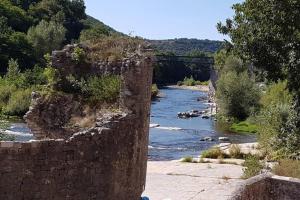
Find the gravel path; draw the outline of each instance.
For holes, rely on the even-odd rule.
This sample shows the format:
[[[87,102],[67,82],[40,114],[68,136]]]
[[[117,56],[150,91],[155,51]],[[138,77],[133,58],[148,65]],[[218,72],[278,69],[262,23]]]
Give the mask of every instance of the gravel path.
[[[146,189],[143,195],[148,197],[152,200],[224,200],[228,199],[236,188],[238,184],[242,182],[240,178],[242,174],[242,166],[237,165],[205,163],[182,163],[178,161],[163,161],[159,162],[153,161],[148,161],[148,168]]]

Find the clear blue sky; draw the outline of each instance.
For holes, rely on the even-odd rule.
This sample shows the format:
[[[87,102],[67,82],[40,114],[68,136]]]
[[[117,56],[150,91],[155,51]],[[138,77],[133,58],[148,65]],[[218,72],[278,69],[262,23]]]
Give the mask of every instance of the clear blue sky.
[[[244,0],[85,0],[88,14],[100,20],[106,24],[121,32],[128,34],[129,33],[150,39],[190,38],[222,40],[226,37],[218,33],[216,29],[217,22],[222,21],[229,17],[233,16],[234,13],[231,7],[234,3],[242,2]]]

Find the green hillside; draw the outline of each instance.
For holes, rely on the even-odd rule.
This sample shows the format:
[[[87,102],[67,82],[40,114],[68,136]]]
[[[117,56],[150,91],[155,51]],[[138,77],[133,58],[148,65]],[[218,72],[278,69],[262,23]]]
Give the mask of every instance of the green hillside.
[[[179,39],[159,40],[148,40],[153,46],[157,51],[166,53],[167,52],[171,52],[177,55],[186,55],[193,51],[198,51],[214,53],[215,52],[222,46],[223,42],[219,41],[208,40],[190,39],[185,38],[181,38]]]

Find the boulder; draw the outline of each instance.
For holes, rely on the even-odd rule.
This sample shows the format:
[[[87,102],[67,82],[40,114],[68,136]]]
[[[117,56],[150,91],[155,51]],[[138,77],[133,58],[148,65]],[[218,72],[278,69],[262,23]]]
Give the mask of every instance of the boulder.
[[[231,140],[227,137],[219,137],[219,141],[222,141],[227,142]]]

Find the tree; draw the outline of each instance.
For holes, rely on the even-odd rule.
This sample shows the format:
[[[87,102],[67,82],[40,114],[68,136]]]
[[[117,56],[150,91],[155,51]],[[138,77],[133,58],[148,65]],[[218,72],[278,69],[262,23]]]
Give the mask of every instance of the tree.
[[[267,79],[276,81],[287,78],[290,90],[295,91],[298,100],[300,97],[300,81],[300,21],[300,0],[287,0],[283,1],[273,0],[246,0],[244,3],[236,4],[232,7],[235,11],[235,15],[233,19],[227,19],[225,25],[221,23],[218,24],[218,30],[222,33],[230,36],[233,46],[234,52],[241,56],[244,60],[248,60],[252,62],[254,66],[267,72]]]
[[[64,40],[66,31],[63,25],[57,23],[52,21],[48,22],[44,20],[43,20],[35,27],[31,27],[28,32],[27,35],[28,40],[30,41],[35,49],[36,53],[40,56],[44,56],[43,55],[61,47]]]
[[[234,71],[228,71],[230,72],[223,73],[217,83],[217,87],[218,89],[216,93],[217,101],[220,108],[220,112],[225,116],[233,118],[240,120],[244,120],[250,116],[251,112],[257,108],[259,104],[260,95],[259,90],[255,84],[255,82],[251,79],[246,71],[239,74]]]
[[[80,34],[84,27],[81,21],[86,18],[85,9],[85,5],[83,0],[43,0],[39,2],[34,6],[31,6],[28,12],[35,20],[36,25],[39,21],[43,20],[50,21],[55,19],[52,19],[57,17],[58,12],[60,16],[64,15],[63,25],[66,29],[66,43],[68,43],[75,39],[76,40],[79,38]]]
[[[7,20],[7,22],[8,26],[12,27],[13,30],[18,31],[24,32],[27,31],[31,24],[31,19],[26,13],[24,10],[16,6],[12,5],[10,1],[6,0],[1,0],[0,3],[0,9],[1,17],[5,17]]]

